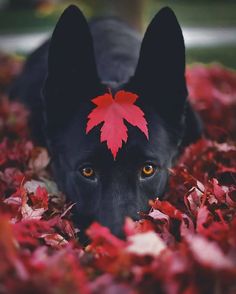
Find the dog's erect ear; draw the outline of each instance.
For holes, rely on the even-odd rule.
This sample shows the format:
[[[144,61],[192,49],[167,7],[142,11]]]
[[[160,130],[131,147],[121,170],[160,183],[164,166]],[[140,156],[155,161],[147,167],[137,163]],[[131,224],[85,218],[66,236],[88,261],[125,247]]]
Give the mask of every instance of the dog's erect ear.
[[[72,116],[77,107],[80,103],[97,95],[101,86],[96,67],[92,39],[88,24],[82,13],[77,7],[72,5],[66,9],[60,18],[53,33],[50,43],[48,62],[48,76],[43,90],[44,102],[48,119],[53,124],[57,124],[59,119],[61,124],[66,117],[67,116]]]
[[[145,99],[145,103],[149,103],[160,113],[163,118],[168,119],[168,122],[179,120],[182,116],[187,94],[185,79],[185,49],[183,37],[181,29],[175,15],[171,9],[167,7],[161,10],[154,18],[148,27],[143,40],[140,53],[140,56],[134,77],[131,80],[129,87],[135,92]]]

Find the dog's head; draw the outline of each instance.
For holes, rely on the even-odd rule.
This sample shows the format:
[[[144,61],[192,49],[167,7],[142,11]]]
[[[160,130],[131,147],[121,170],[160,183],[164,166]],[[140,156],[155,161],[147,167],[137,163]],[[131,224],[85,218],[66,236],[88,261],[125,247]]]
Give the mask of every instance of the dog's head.
[[[163,196],[168,178],[168,170],[171,166],[176,154],[183,135],[183,125],[184,111],[187,93],[185,81],[185,54],[184,43],[180,27],[173,12],[167,8],[160,11],[155,17],[149,26],[144,37],[141,48],[139,61],[134,75],[126,84],[120,85],[120,89],[135,93],[139,96],[137,104],[143,111],[148,124],[149,139],[137,128],[126,123],[128,130],[128,140],[119,151],[115,160],[105,144],[100,142],[100,126],[96,127],[86,135],[86,126],[88,119],[88,115],[94,107],[90,99],[107,92],[107,88],[101,83],[97,72],[93,49],[92,39],[87,22],[77,7],[69,7],[64,13],[58,23],[52,37],[49,54],[49,64],[48,75],[44,89],[44,98],[47,136],[53,160],[55,176],[61,188],[77,205],[78,223],[85,228],[91,221],[96,220],[109,227],[116,234],[120,234],[125,216],[137,217],[139,211],[148,209],[148,200]]]

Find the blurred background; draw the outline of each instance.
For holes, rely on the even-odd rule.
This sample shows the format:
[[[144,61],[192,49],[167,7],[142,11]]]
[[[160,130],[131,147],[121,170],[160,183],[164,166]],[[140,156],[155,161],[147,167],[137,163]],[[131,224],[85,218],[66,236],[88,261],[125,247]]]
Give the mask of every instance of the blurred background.
[[[79,5],[88,18],[99,15],[116,13],[120,8],[122,1],[129,7],[123,12],[129,20],[129,13],[130,9],[139,9],[134,5],[135,1],[140,1],[139,10],[142,6],[143,25],[142,30],[144,30],[154,14],[162,7],[167,5],[171,7],[175,12],[183,29],[187,51],[187,63],[202,62],[206,63],[215,62],[219,62],[228,67],[236,69],[236,0],[132,0],[128,1],[118,0],[79,0],[75,1],[51,0],[0,0],[0,51],[10,53],[15,53],[25,56],[45,40],[49,36],[53,29],[58,18],[65,7],[72,3]]]

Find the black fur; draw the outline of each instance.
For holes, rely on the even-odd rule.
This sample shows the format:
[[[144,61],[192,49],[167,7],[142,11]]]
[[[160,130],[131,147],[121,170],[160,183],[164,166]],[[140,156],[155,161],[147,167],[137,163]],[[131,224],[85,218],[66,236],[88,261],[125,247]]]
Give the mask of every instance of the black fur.
[[[45,44],[29,58],[22,75],[12,91],[12,95],[22,97],[33,111],[32,122],[34,126],[34,136],[49,147],[53,160],[54,175],[61,188],[71,200],[77,203],[77,218],[81,227],[85,228],[91,221],[96,220],[109,227],[116,234],[120,235],[125,216],[130,216],[136,219],[139,212],[148,208],[148,199],[163,196],[168,180],[168,170],[172,165],[181,148],[197,139],[201,131],[198,121],[187,100],[187,90],[185,80],[185,49],[181,29],[171,8],[164,8],[156,15],[146,31],[140,50],[141,39],[139,35],[125,24],[115,19],[103,19],[92,21],[89,25],[78,8],[70,6],[62,15],[56,27],[49,45],[49,41]],[[115,162],[105,143],[101,144],[99,127],[95,128],[87,136],[85,132],[87,117],[93,106],[91,99],[106,92],[108,86],[115,92],[122,88],[140,95],[137,103],[143,110],[149,126],[149,140],[137,129],[128,125],[129,133],[128,141],[118,153]],[[151,177],[143,177],[141,171],[142,166],[147,163],[153,164],[156,170]],[[92,166],[97,173],[93,178],[85,178],[81,173],[81,169],[86,166]],[[43,100],[40,99],[40,90],[46,73],[47,77],[43,91]],[[48,71],[46,60],[49,46]],[[42,128],[42,113],[44,113],[44,123]]]

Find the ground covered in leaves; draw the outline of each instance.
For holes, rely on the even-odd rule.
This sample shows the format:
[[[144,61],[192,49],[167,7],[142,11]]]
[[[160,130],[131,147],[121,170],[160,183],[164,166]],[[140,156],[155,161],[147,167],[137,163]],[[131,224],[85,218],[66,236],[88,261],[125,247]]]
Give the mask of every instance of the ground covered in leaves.
[[[195,144],[186,149],[175,168],[171,170],[170,187],[164,201],[156,200],[152,202],[150,212],[142,215],[142,220],[135,222],[127,218],[124,229],[127,240],[121,240],[112,235],[107,228],[95,223],[88,229],[87,234],[92,241],[85,248],[80,244],[77,236],[78,230],[71,221],[71,204],[66,203],[63,195],[57,189],[48,170],[50,159],[46,150],[34,144],[30,139],[27,122],[28,114],[24,107],[16,102],[9,102],[5,94],[7,87],[21,67],[21,60],[1,55],[0,60],[0,293],[110,293],[118,294],[137,293],[182,293],[186,294],[205,293],[236,293],[236,109],[236,73],[216,65],[206,66],[197,64],[187,69],[187,78],[190,96],[195,108],[203,118],[206,136]]]

